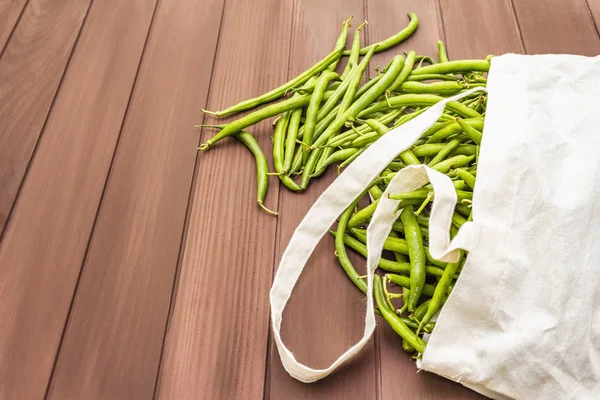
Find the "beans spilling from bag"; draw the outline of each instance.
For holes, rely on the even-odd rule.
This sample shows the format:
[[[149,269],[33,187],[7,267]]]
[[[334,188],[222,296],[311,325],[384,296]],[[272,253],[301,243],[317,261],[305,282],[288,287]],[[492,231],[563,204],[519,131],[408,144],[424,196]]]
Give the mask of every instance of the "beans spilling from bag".
[[[219,118],[250,110],[246,115],[226,124],[196,126],[218,128],[219,132],[200,146],[199,150],[208,150],[221,140],[233,136],[249,148],[256,160],[258,185],[257,202],[266,212],[277,215],[264,205],[270,175],[277,175],[284,186],[293,191],[302,191],[329,168],[336,166],[339,171],[353,161],[373,143],[389,131],[410,121],[444,98],[459,94],[473,87],[486,86],[490,60],[449,60],[443,42],[438,42],[437,60],[411,51],[392,57],[388,65],[371,78],[365,76],[373,54],[393,47],[410,37],[419,26],[416,14],[408,14],[410,20],[407,26],[392,37],[362,48],[361,32],[365,24],[359,25],[355,31],[350,50],[344,49],[351,19],[345,21],[334,49],[320,61],[290,81],[258,97],[246,100],[220,111],[203,111]],[[399,200],[400,215],[384,245],[384,253],[379,263],[380,275],[375,275],[374,289],[377,311],[402,338],[404,350],[421,355],[426,345],[422,335],[433,332],[435,318],[452,290],[466,259],[464,251],[459,262],[446,264],[432,258],[428,249],[428,222],[434,197],[431,185],[409,193],[390,193],[390,197]],[[348,257],[348,248],[366,258],[366,229],[381,196],[396,173],[407,165],[424,164],[451,177],[459,199],[453,216],[450,236],[454,237],[461,225],[472,218],[471,203],[477,172],[477,163],[486,107],[487,95],[479,91],[459,101],[449,102],[441,118],[423,134],[419,140],[393,160],[367,190],[371,203],[361,208],[358,199],[340,216],[336,229],[331,231],[335,238],[338,261],[352,282],[363,292],[367,291],[366,277],[359,274]],[[267,160],[255,137],[246,130],[259,122],[274,118],[272,147],[274,171],[269,173]],[[343,68],[337,68],[341,60],[347,61]]]

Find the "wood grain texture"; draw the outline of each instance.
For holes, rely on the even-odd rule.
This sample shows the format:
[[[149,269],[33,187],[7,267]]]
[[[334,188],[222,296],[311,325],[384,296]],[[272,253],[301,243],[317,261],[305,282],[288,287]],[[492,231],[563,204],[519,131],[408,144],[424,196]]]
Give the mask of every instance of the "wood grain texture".
[[[441,11],[446,35],[447,49],[450,59],[482,59],[491,54],[496,55],[507,53],[523,53],[524,51],[521,41],[520,34],[510,0],[492,0],[484,2],[474,2],[467,0],[440,0]]]
[[[24,176],[35,146],[51,106],[88,8],[90,0],[30,0],[0,61],[0,188],[0,237]],[[0,31],[0,50],[2,37]],[[0,2],[0,12],[3,6]]]
[[[291,298],[284,312],[281,332],[283,341],[299,361],[313,368],[325,368],[362,337],[364,328],[365,297],[348,279],[334,256],[334,241],[328,233],[315,250],[295,287]],[[373,340],[365,346],[358,357],[330,376],[313,384],[303,384],[290,377],[281,364],[275,342],[270,342],[268,385],[265,398],[276,399],[345,399],[350,398],[375,399],[377,394],[376,370],[377,366]],[[349,43],[355,29],[364,19],[363,1],[327,2],[312,0],[296,0],[291,49],[290,78],[296,75],[331,51],[339,34],[342,21],[353,15],[352,27],[349,31]],[[306,193],[296,194],[284,188],[280,189],[280,212],[278,231],[278,245],[275,258],[275,269],[294,231],[316,199],[329,185],[337,175],[333,167],[321,177],[311,181]],[[359,269],[364,267],[359,258],[354,258]],[[345,59],[340,62],[340,69],[345,66]]]
[[[0,0],[0,57],[17,23],[28,0]]]
[[[42,398],[46,389],[80,269],[139,62],[154,6],[151,2],[138,1],[124,2],[115,0],[95,2],[90,9],[85,26],[56,100],[37,152],[7,228],[0,251],[0,318],[4,323],[0,335],[0,398]]]
[[[541,7],[539,3],[526,0],[513,0],[514,6],[524,42],[527,54],[552,53],[581,54],[590,56],[597,55],[600,47],[600,41],[595,27],[585,0],[555,0],[547,2]]]
[[[598,0],[585,0],[586,5],[593,19],[594,23],[594,25],[597,35],[600,36],[600,1]]]
[[[62,399],[80,398],[141,399],[152,398],[159,365],[192,176],[197,153],[198,134],[193,125],[199,117],[199,106],[206,102],[223,5],[223,0],[208,2],[163,0],[159,4],[109,178],[58,360],[49,398]]]
[[[269,311],[268,296],[271,280],[277,219],[260,210],[256,203],[256,173],[253,158],[247,149],[233,138],[229,138],[200,154],[177,293],[167,334],[157,393],[158,399],[257,399],[263,396]],[[228,0],[225,7],[208,109],[223,108],[246,98],[260,94],[286,81],[293,2],[274,0],[245,1]],[[272,131],[270,120],[250,129],[257,137],[262,148],[269,155]],[[271,194],[266,202],[270,205],[277,202],[276,178],[272,178]],[[216,130],[204,130],[203,141],[215,134]],[[206,104],[196,103],[198,109]]]

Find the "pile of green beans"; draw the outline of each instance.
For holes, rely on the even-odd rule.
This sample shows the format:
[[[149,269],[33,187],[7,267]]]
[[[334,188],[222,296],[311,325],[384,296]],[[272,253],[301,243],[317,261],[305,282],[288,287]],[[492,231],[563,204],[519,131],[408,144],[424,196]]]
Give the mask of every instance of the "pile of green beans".
[[[411,51],[391,57],[391,61],[373,77],[366,77],[372,54],[389,49],[404,41],[418,29],[418,17],[414,14],[408,14],[410,21],[406,27],[388,39],[363,47],[361,41],[362,24],[354,31],[351,49],[345,49],[350,19],[343,22],[340,35],[333,50],[319,62],[288,82],[258,97],[244,101],[217,112],[203,111],[221,117],[248,110],[253,111],[226,124],[197,126],[218,128],[219,132],[200,146],[199,150],[207,150],[223,139],[233,136],[246,145],[255,157],[258,183],[257,204],[270,213],[278,215],[264,205],[270,175],[277,175],[284,186],[293,191],[304,191],[312,180],[323,174],[328,168],[337,164],[338,172],[362,154],[364,150],[389,131],[410,121],[444,98],[459,94],[473,87],[486,85],[490,60],[450,60],[443,42],[437,41],[437,60]],[[384,245],[384,250],[374,284],[377,311],[402,338],[404,349],[419,356],[425,348],[424,333],[431,333],[435,326],[433,320],[450,294],[467,256],[463,252],[459,262],[448,264],[433,259],[428,250],[428,222],[434,195],[429,184],[410,193],[391,193],[390,197],[399,200],[400,215]],[[449,102],[441,118],[427,130],[417,142],[397,156],[363,194],[372,200],[365,207],[359,208],[360,197],[340,216],[336,229],[330,231],[335,237],[335,253],[341,266],[353,283],[364,293],[367,289],[366,277],[359,273],[350,260],[347,249],[367,257],[366,229],[380,198],[394,175],[407,165],[424,164],[452,178],[459,199],[452,219],[451,236],[455,235],[462,224],[471,219],[471,205],[477,172],[477,164],[487,103],[487,94],[478,92],[459,101]],[[274,118],[272,148],[274,172],[268,172],[267,158],[248,128],[269,118]],[[348,60],[344,68],[336,68],[345,56]]]

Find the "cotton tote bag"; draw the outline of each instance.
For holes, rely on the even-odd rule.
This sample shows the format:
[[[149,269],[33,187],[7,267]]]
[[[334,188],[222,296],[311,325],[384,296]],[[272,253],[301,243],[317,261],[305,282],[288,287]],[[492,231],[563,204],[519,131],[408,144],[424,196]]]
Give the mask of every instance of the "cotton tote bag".
[[[464,224],[451,242],[449,232],[456,196],[450,178],[423,165],[406,167],[396,175],[381,198],[367,231],[367,263],[368,285],[364,336],[361,340],[345,352],[328,368],[317,370],[299,363],[282,341],[280,333],[283,312],[294,286],[313,250],[336,219],[400,152],[410,147],[440,116],[448,102],[484,89],[476,88],[437,104],[418,117],[384,135],[346,168],[314,204],[293,235],[282,257],[270,294],[273,334],[283,365],[291,376],[303,382],[313,382],[328,375],[360,351],[372,335],[375,328],[372,279],[386,238],[399,214],[395,211],[398,201],[389,199],[387,194],[415,190],[431,181],[435,194],[430,221],[430,252],[434,258],[448,263],[457,260],[459,249],[468,250],[468,258],[454,289],[443,307],[418,367],[453,380],[489,397],[500,399],[600,399],[600,189],[600,58],[565,55],[506,55],[492,58],[487,87],[488,99],[484,132],[478,163],[477,181],[473,198],[473,221]]]

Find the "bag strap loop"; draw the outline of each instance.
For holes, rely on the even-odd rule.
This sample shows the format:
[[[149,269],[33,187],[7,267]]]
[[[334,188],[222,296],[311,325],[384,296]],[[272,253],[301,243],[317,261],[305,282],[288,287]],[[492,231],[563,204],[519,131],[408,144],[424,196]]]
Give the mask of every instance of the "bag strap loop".
[[[327,376],[361,350],[371,337],[376,327],[373,297],[373,275],[379,261],[383,245],[398,214],[393,213],[399,201],[390,199],[387,194],[416,190],[428,182],[432,183],[435,193],[430,222],[430,252],[433,258],[448,262],[457,261],[459,247],[467,249],[472,237],[472,222],[464,223],[455,239],[450,243],[449,230],[457,196],[451,181],[447,176],[424,165],[409,166],[401,170],[390,182],[380,201],[367,230],[367,269],[368,291],[364,333],[362,338],[325,369],[313,369],[298,362],[291,351],[283,343],[280,332],[283,312],[295,285],[313,251],[340,214],[353,202],[399,153],[407,149],[430,127],[440,118],[446,104],[486,89],[477,87],[455,96],[440,101],[418,117],[388,132],[369,147],[355,160],[342,173],[324,192],[316,201],[297,228],[283,255],[270,292],[270,299],[273,333],[283,366],[292,377],[306,383],[314,382]]]

